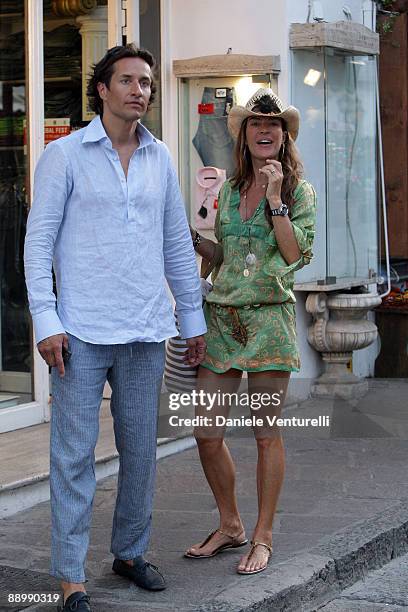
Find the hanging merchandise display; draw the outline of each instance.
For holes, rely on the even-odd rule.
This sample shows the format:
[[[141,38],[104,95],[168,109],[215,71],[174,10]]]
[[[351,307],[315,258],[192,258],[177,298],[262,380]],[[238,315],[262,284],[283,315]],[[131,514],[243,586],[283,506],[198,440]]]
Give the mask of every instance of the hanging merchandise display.
[[[196,204],[195,227],[198,229],[214,229],[215,221],[218,205],[218,196],[220,189],[226,178],[226,173],[225,169],[221,169],[213,166],[209,166],[198,169],[196,176]]]
[[[228,177],[232,175],[234,168],[233,154],[234,142],[227,128],[227,119],[230,108],[235,104],[235,93],[234,88],[222,87],[205,87],[203,91],[202,100],[198,105],[199,123],[197,132],[193,139],[193,144],[197,151],[201,159],[204,166],[214,166],[220,168],[224,168]]]

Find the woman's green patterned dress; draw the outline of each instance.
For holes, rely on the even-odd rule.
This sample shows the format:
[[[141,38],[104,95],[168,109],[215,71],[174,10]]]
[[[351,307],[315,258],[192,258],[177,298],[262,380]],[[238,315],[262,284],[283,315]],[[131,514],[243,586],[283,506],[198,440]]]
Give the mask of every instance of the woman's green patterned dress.
[[[313,187],[302,179],[296,188],[290,217],[301,254],[300,259],[289,266],[280,254],[274,232],[265,216],[265,198],[261,201],[252,217],[246,221],[242,221],[239,211],[240,197],[239,190],[232,188],[229,180],[224,184],[220,192],[215,231],[216,237],[223,247],[224,260],[212,275],[214,285],[213,290],[206,299],[205,312],[208,330],[206,337],[207,353],[202,365],[220,374],[232,368],[251,372],[269,370],[299,371],[300,364],[296,339],[294,281],[294,272],[310,262],[312,255],[311,249],[314,237],[316,197]],[[249,250],[249,242],[256,257],[255,265],[247,265],[245,260]],[[249,276],[244,276],[244,269],[249,270]]]

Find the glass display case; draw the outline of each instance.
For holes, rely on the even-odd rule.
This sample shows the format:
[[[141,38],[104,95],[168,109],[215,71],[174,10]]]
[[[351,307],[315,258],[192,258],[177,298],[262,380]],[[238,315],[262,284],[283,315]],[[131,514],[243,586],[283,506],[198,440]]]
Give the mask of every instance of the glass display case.
[[[305,175],[315,187],[318,197],[317,227],[314,252],[315,257],[311,264],[297,273],[296,280],[303,283],[320,281],[330,284],[341,284],[348,279],[366,281],[376,276],[379,268],[378,233],[376,85],[376,56],[357,54],[345,50],[329,47],[320,47],[311,49],[292,49],[292,103],[299,108],[301,115],[301,127],[298,144],[305,167]]]

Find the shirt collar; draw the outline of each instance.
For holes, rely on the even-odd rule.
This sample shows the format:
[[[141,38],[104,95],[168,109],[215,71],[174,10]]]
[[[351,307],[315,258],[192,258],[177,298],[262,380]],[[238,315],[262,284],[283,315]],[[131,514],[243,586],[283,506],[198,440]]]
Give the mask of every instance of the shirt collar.
[[[84,128],[84,135],[82,139],[82,143],[93,142],[98,142],[104,139],[111,145],[111,142],[106,132],[99,114]],[[158,141],[149,130],[139,122],[136,127],[139,140],[139,149]]]
[[[226,173],[222,170],[215,167],[206,166],[199,169],[196,174],[196,181],[200,188],[207,190],[219,190],[219,189],[226,178]]]

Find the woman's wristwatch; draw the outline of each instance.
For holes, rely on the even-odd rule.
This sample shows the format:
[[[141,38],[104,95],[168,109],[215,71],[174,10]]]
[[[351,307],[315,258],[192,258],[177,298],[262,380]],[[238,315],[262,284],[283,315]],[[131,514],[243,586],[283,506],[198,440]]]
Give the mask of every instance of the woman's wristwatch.
[[[202,238],[200,234],[196,231],[195,232],[195,236],[192,241],[194,249],[196,249],[199,245],[201,242]]]
[[[278,208],[271,208],[271,216],[287,216],[289,211],[288,207],[286,204],[282,203],[281,204]]]

